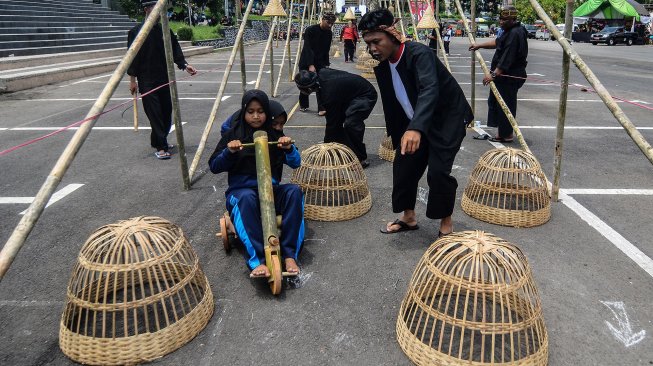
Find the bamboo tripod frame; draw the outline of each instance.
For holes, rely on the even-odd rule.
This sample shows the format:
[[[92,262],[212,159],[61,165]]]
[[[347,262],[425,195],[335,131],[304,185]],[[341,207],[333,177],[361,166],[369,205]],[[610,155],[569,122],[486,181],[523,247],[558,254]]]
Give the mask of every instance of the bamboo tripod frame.
[[[271,48],[274,36],[274,31],[277,25],[278,17],[275,15],[271,21],[271,24],[268,37],[266,44],[259,67],[258,73],[254,89],[259,89],[265,65],[268,52],[272,52]],[[273,59],[271,59],[271,66],[273,69]],[[272,71],[271,76],[272,78]]]
[[[309,0],[305,0],[304,4],[305,4],[302,14],[302,19],[300,24],[298,44],[296,53],[295,57],[295,61],[294,65],[292,69],[291,77],[290,81],[294,80],[294,76],[298,70],[298,65],[301,52],[303,47],[303,42],[302,44],[303,39],[305,20],[306,19],[307,5],[309,4]],[[309,25],[311,21],[310,17],[312,17],[312,9],[309,19]]]
[[[160,19],[162,26],[162,31],[163,35],[168,79],[171,83],[169,86],[172,104],[173,116],[178,147],[178,153],[184,190],[188,191],[191,187],[185,149],[185,145],[178,94],[176,81],[171,37],[166,7],[161,9]]]
[[[406,35],[405,29],[403,21],[403,11],[401,3],[399,0],[395,0],[396,8],[397,14],[398,12],[399,18],[400,28],[403,36],[405,37]],[[412,15],[412,10],[411,13]]]
[[[444,63],[448,71],[451,72],[451,70],[450,65],[448,61],[448,57],[445,51],[444,45],[439,28],[440,27],[436,27],[435,30],[439,49],[443,56]]]
[[[99,115],[105,108],[121,81],[128,68],[143,44],[158,19],[160,13],[167,3],[167,0],[158,0],[151,13],[146,19],[139,33],[121,61],[114,71],[101,93],[87,114],[85,118],[95,117],[79,127],[52,169],[33,201],[5,244],[0,254],[0,280],[2,279],[25,242],[27,237],[40,217],[46,205],[91,131],[97,120]]]
[[[246,24],[246,21],[251,11],[254,0],[249,0],[246,10],[234,43],[228,63],[225,69],[221,83],[208,120],[200,140],[197,151],[192,162],[189,172],[189,176],[192,178],[198,166],[211,130],[217,116],[217,112],[220,106],[227,84],[236,55],[236,53],[240,47]]]
[[[280,84],[284,66],[287,57],[288,59],[289,81],[292,81],[292,69],[290,55],[290,44],[293,6],[294,4],[292,0],[290,3],[288,15],[288,23],[286,33],[286,37],[282,59],[280,65],[279,72],[276,83],[273,90],[272,97],[277,97],[278,88]]]
[[[495,85],[494,82],[490,82],[490,88],[501,108],[507,117],[514,131],[515,136],[523,149],[528,152],[532,153],[523,137],[516,120],[510,111]],[[456,7],[462,18],[464,27],[469,39],[470,43],[474,44],[475,40],[472,34],[468,23],[459,0],[455,0]],[[480,52],[477,49],[474,53],[486,77],[490,75],[490,71],[485,62]],[[472,87],[474,83],[474,80],[472,80]]]

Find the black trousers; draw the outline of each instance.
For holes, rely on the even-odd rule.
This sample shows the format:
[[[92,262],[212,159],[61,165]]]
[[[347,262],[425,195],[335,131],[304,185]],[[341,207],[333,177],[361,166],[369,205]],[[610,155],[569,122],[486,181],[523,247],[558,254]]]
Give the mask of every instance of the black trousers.
[[[445,53],[448,55],[449,55],[450,50],[449,52],[450,41],[443,41]]]
[[[300,108],[304,109],[305,108],[309,108],[310,103],[309,102],[309,95],[305,95],[300,93],[299,98],[299,102]],[[317,92],[316,93],[316,97],[318,105],[318,111],[320,111],[324,110],[324,108],[321,103],[321,96],[319,91]]]
[[[353,40],[344,40],[344,45],[345,61],[353,61],[356,48],[356,46]]]
[[[393,212],[398,213],[408,209],[414,210],[416,202],[419,181],[428,165],[427,181],[429,188],[426,216],[431,219],[442,219],[452,215],[455,204],[457,181],[451,174],[454,160],[458,150],[449,150],[443,151],[430,147],[426,137],[422,136],[419,149],[412,155],[401,155],[401,146],[397,147],[393,164],[393,183],[392,200]]]
[[[171,127],[172,119],[172,105],[169,87],[166,86],[142,98],[143,107],[150,123],[151,129],[151,146],[158,150],[168,151],[168,146],[167,137]],[[160,83],[155,85],[146,83],[139,82],[139,92],[142,94],[146,93],[158,86]]]
[[[502,138],[508,138],[513,134],[513,130],[508,119],[499,104],[494,94],[490,91],[488,102],[488,118],[487,123],[489,127],[498,127],[498,136]],[[513,116],[517,116],[517,99],[518,91],[524,83],[524,80],[504,82],[497,81],[496,79],[495,84],[501,96],[505,102]]]

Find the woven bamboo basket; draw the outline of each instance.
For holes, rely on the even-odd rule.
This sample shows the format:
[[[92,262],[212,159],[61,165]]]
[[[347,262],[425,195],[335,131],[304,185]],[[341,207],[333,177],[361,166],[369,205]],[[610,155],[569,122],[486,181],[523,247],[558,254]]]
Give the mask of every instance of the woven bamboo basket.
[[[363,62],[364,66],[362,70],[361,76],[362,76],[369,79],[375,78],[375,74],[373,69],[377,66],[378,66],[379,62],[377,60],[373,59],[368,59]]]
[[[379,151],[378,154],[381,159],[391,162],[393,162],[395,157],[395,150],[394,150],[391,137],[386,135],[384,139],[382,141],[379,147]]]
[[[164,219],[156,217],[138,217],[102,227],[92,234],[81,250],[67,289],[67,299],[60,324],[59,343],[61,350],[74,361],[84,364],[105,365],[134,364],[157,359],[179,348],[196,336],[206,325],[213,314],[214,306],[213,296],[207,279],[201,269],[196,255],[179,227]]]
[[[291,181],[300,186],[305,195],[305,217],[312,220],[323,221],[343,221],[359,217],[368,212],[371,207],[372,201],[366,178],[361,165],[353,152],[344,145],[336,143],[322,143],[310,147],[302,152],[302,163],[300,168],[294,170]]]
[[[492,149],[482,155],[471,174],[469,181],[462,198],[462,208],[468,215],[483,221],[500,225],[516,227],[532,227],[544,224],[550,219],[550,200],[546,178],[536,158],[531,154],[522,150],[510,148]]]
[[[418,29],[434,29],[438,28],[438,25],[435,19],[433,8],[429,5],[423,15],[421,19],[418,23],[416,27]]]
[[[355,65],[356,69],[361,70],[367,70],[368,68],[367,62],[368,60],[372,60],[372,56],[367,52],[363,52],[358,58],[357,64]]]
[[[548,337],[544,322],[540,299],[533,278],[531,269],[524,254],[515,246],[493,235],[479,231],[466,231],[445,236],[434,243],[422,257],[414,272],[397,319],[396,330],[398,343],[409,359],[418,365],[501,365],[524,366],[546,365],[548,358]]]
[[[287,15],[280,1],[281,0],[270,0],[265,9],[262,15],[263,16],[271,17],[273,16],[277,16],[286,17]]]

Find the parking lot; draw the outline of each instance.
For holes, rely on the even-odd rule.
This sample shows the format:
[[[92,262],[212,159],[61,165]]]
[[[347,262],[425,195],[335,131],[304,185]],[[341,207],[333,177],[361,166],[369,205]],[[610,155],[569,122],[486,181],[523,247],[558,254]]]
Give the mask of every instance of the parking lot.
[[[126,106],[101,117],[57,190],[57,201],[50,203],[0,286],[0,361],[7,365],[71,365],[58,348],[58,329],[69,277],[81,246],[97,227],[140,215],[162,216],[181,226],[192,245],[209,280],[216,302],[215,314],[204,331],[181,349],[159,360],[156,364],[248,365],[256,363],[310,365],[410,365],[395,340],[395,324],[399,307],[415,264],[437,236],[439,223],[428,221],[422,201],[417,208],[420,230],[392,235],[381,234],[378,229],[395,218],[390,205],[392,166],[375,154],[384,135],[383,111],[380,100],[368,122],[365,138],[372,166],[365,170],[373,201],[372,210],[362,217],[344,222],[307,222],[306,244],[299,258],[302,269],[300,279],[274,298],[264,282],[249,280],[246,264],[237,251],[228,256],[215,236],[218,216],[225,210],[226,175],[204,174],[190,191],[183,191],[178,157],[158,162],[150,147],[148,125],[142,108],[140,132],[132,131],[132,112]],[[530,230],[498,226],[471,219],[457,205],[454,215],[454,230],[485,230],[516,244],[526,253],[540,292],[549,339],[550,365],[653,365],[653,242],[650,235],[653,200],[653,168],[597,96],[574,85],[569,89],[560,202],[553,203],[551,221]],[[100,75],[0,96],[0,151],[83,119],[109,77]],[[520,91],[517,118],[527,142],[550,180],[552,176],[562,52],[556,42],[529,40],[528,74],[531,78]],[[74,128],[0,157],[0,241],[4,244],[73,134]],[[613,95],[652,108],[650,64],[651,47],[573,45]],[[230,54],[224,51],[188,59],[202,74],[178,83],[185,139],[190,161],[196,150]],[[309,113],[295,113],[284,130],[302,150],[323,140],[324,118],[318,117],[313,96]],[[469,130],[454,167],[460,199],[470,173],[481,154],[497,146],[471,138],[479,131]],[[470,98],[470,60],[466,38],[454,38],[451,44],[451,71]],[[242,92],[238,61],[229,80],[216,124],[238,109]],[[618,103],[648,141],[653,141],[652,110],[622,102]],[[489,89],[482,86],[482,71],[476,67],[476,118],[485,124]],[[278,99],[289,111],[297,101],[298,92],[284,70]],[[247,84],[253,85],[264,46],[247,46]],[[213,128],[199,170],[207,171],[206,163],[218,140],[218,127]],[[125,78],[108,106],[131,99]],[[332,67],[359,73],[342,59],[333,60]],[[569,83],[589,85],[573,67]],[[261,88],[268,93],[271,85],[266,72]],[[273,54],[279,62],[283,51],[279,46]],[[482,51],[488,63],[493,51]],[[284,181],[290,177],[290,168],[284,169]],[[419,186],[428,189],[425,177]]]

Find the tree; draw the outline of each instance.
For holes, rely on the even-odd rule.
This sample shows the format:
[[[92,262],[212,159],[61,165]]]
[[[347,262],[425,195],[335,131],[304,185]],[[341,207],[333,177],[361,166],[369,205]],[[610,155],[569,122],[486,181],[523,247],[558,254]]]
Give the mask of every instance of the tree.
[[[541,6],[552,20],[555,23],[564,22],[564,17],[566,5],[566,1],[554,0],[538,0]],[[532,24],[539,18],[528,0],[515,0],[515,6],[518,11],[520,22],[527,24]]]

